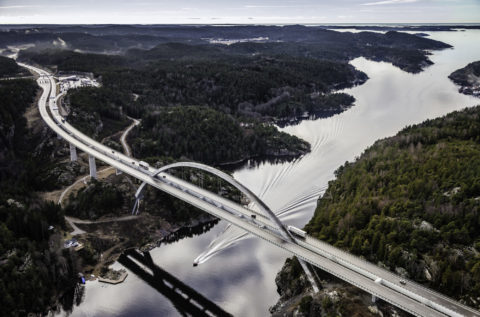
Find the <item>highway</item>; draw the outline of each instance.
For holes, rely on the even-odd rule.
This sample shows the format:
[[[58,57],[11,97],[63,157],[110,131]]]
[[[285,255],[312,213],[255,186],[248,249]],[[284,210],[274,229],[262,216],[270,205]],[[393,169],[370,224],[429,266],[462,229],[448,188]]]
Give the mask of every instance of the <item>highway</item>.
[[[278,226],[270,217],[258,211],[252,210],[231,201],[164,172],[159,172],[151,167],[141,167],[138,160],[111,149],[90,138],[77,130],[65,121],[59,113],[55,103],[56,97],[56,87],[54,78],[47,72],[31,65],[19,64],[38,73],[41,77],[36,81],[43,89],[43,93],[39,101],[39,110],[42,117],[49,127],[65,140],[81,150],[115,168],[213,215],[230,223],[262,239],[347,282],[416,316],[480,316],[479,312],[439,293],[432,291],[407,279],[405,285],[399,282],[402,278],[388,271],[319,240],[308,236],[304,238],[294,236],[294,241],[285,238]],[[190,163],[192,168],[200,164]],[[189,163],[183,163],[187,167]]]

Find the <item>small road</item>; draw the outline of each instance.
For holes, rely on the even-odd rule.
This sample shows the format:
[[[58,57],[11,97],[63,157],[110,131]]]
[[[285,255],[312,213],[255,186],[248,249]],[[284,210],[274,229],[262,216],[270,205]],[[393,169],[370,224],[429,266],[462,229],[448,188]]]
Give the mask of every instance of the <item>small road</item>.
[[[140,120],[135,119],[130,117],[127,117],[133,121],[133,122],[123,133],[120,139],[122,145],[124,149],[125,154],[130,157],[131,157],[131,150],[127,142],[126,143],[126,139],[131,130],[140,123]]]
[[[83,220],[77,218],[65,216],[66,220],[74,230],[71,233],[72,236],[79,235],[87,232],[77,227],[76,224],[88,224],[109,222],[116,221],[126,221],[131,220],[136,218],[138,216],[133,216],[128,216],[118,218],[99,220],[95,221]],[[126,155],[131,157],[131,151],[126,139],[130,131],[141,122],[139,120],[129,117],[133,122],[122,134],[120,139]],[[67,194],[71,192],[74,187],[82,183],[86,183],[90,176],[86,175],[76,181],[65,189],[61,194],[58,201],[58,204],[62,205],[63,201]],[[98,175],[108,171],[113,169],[113,167],[108,167],[98,172]],[[59,98],[60,96],[56,97]]]
[[[69,219],[68,220],[73,222],[77,224],[97,224],[102,223],[117,222],[133,220],[138,218],[138,216],[134,215],[127,215],[129,216],[116,217],[97,220],[84,220],[73,217],[64,217]]]
[[[86,181],[91,177],[88,175],[85,176],[79,179],[65,189],[61,194],[57,203],[61,205],[62,205],[63,201],[65,197],[74,187],[80,183],[84,183],[85,185]],[[112,167],[108,167],[106,168],[101,170],[97,172],[97,174],[101,174],[113,169],[115,169]]]
[[[87,232],[77,227],[76,224],[96,224],[103,223],[116,222],[129,221],[138,218],[138,216],[136,215],[127,215],[129,216],[125,216],[116,218],[110,218],[98,220],[84,220],[73,217],[65,216],[65,219],[74,230],[70,233],[73,236],[83,234]]]

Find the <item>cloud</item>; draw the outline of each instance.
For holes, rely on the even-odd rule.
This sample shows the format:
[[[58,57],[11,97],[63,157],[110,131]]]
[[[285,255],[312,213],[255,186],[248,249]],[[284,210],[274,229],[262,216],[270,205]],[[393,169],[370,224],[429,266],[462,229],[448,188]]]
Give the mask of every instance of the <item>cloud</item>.
[[[396,4],[413,3],[418,1],[420,0],[383,0],[385,1],[380,1],[364,3],[362,5],[370,6],[371,5],[383,5]]]
[[[244,8],[298,8],[311,7],[315,5],[306,5],[299,4],[301,5],[245,5]]]
[[[74,7],[71,5],[14,5],[10,6],[0,6],[0,9],[20,9],[39,8],[65,8]]]
[[[10,9],[27,8],[37,8],[42,6],[36,5],[13,5],[11,6],[0,6],[0,9]]]

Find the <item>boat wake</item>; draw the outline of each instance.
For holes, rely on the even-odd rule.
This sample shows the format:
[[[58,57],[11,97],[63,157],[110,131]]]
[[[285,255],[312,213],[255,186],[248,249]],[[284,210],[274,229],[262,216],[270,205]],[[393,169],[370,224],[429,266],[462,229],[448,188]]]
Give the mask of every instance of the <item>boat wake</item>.
[[[216,255],[240,242],[253,236],[243,230],[228,223],[225,228],[209,245],[207,249],[198,256],[194,261],[195,265],[203,264]],[[317,198],[322,195],[326,188],[326,185],[324,187],[312,190],[301,197],[299,197],[291,201],[276,212],[276,214],[282,222],[288,220],[294,219],[297,215],[302,213],[306,208],[310,209],[316,205]],[[253,206],[249,206],[250,209]]]

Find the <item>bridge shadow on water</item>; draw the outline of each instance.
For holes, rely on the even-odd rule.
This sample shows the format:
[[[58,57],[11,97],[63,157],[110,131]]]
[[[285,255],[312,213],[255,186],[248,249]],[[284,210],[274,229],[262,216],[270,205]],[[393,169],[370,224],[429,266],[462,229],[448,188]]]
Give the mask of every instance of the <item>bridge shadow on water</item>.
[[[214,219],[214,220],[199,224],[195,226],[183,227],[169,234],[162,239],[158,244],[159,247],[162,244],[170,244],[176,242],[185,238],[189,238],[201,235],[211,230],[219,221],[219,219]]]
[[[174,306],[181,315],[186,316],[233,316],[198,292],[155,264],[149,252],[142,252],[131,249],[123,253],[120,257],[118,261],[120,263],[172,302]]]

